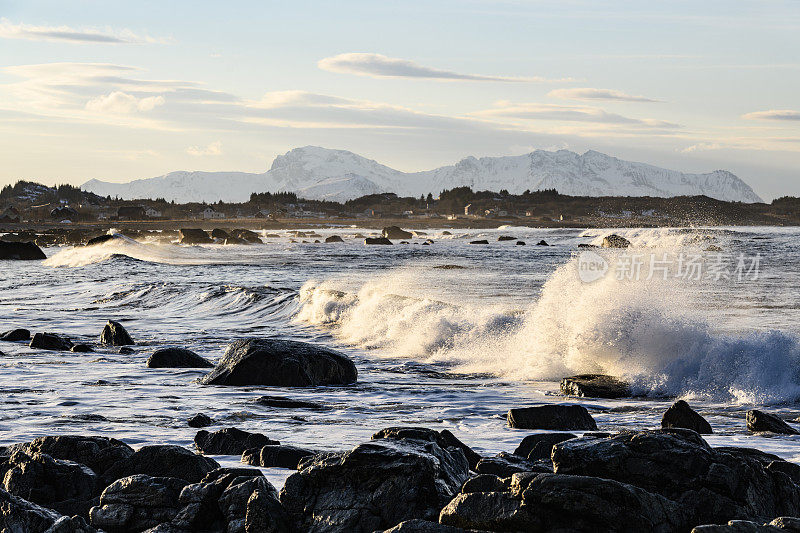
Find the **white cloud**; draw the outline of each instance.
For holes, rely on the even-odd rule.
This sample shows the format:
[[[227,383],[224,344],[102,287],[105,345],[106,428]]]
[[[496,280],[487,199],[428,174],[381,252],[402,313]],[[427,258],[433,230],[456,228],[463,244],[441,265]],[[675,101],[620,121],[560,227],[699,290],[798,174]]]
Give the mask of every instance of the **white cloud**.
[[[701,142],[696,144],[692,145],[680,150],[681,153],[692,153],[697,152],[719,150],[725,148],[722,144],[718,143]]]
[[[538,120],[576,122],[584,122],[600,124],[623,125],[640,127],[661,128],[679,128],[678,124],[647,118],[642,119],[628,117],[614,113],[609,113],[602,109],[588,106],[572,106],[532,103],[514,103],[506,101],[501,101],[496,103],[494,108],[473,113],[474,116],[493,118],[501,118],[527,120]]]
[[[616,90],[592,88],[566,88],[562,89],[557,89],[549,92],[547,96],[555,98],[589,101],[595,100],[616,101],[639,102],[661,102],[661,100],[654,99],[642,96],[630,95]]]
[[[90,111],[103,113],[122,114],[128,114],[137,111],[147,112],[152,110],[156,107],[164,105],[165,101],[163,95],[138,98],[136,96],[120,91],[115,91],[106,95],[100,96],[92,99],[87,102],[85,108]]]
[[[533,82],[564,81],[568,80],[549,80],[539,77],[514,77],[490,76],[460,73],[424,66],[410,60],[389,57],[381,54],[369,53],[346,53],[322,59],[317,63],[320,69],[332,72],[352,74],[377,78],[395,78],[428,79],[443,81],[480,81],[503,82]]]
[[[219,140],[211,143],[204,147],[198,146],[192,146],[187,148],[186,152],[190,155],[199,157],[202,156],[215,156],[222,155],[223,151],[222,148],[222,144]]]
[[[788,121],[800,121],[800,111],[792,110],[769,110],[765,111],[753,112],[742,115],[742,118],[750,120],[765,120]]]
[[[40,26],[21,23],[16,24],[5,18],[0,18],[0,38],[39,41],[62,42],[84,44],[121,44],[166,43],[170,40],[152,38],[146,35],[140,35],[128,30],[115,31],[91,29],[77,29],[66,26]]]

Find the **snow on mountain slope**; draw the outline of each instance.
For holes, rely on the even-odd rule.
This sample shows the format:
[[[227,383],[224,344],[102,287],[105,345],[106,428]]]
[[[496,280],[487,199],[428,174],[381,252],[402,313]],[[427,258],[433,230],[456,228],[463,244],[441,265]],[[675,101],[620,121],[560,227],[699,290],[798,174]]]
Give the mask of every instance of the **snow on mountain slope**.
[[[727,201],[757,202],[762,201],[747,184],[730,172],[719,170],[704,174],[687,174],[642,163],[624,161],[595,151],[589,151],[581,155],[567,150],[553,152],[541,150],[519,156],[466,158],[454,165],[416,173],[401,172],[350,152],[309,146],[295,149],[275,159],[270,170],[262,174],[235,172],[174,172],[163,176],[120,184],[92,180],[83,185],[84,190],[128,199],[161,197],[179,202],[196,201],[246,201],[252,192],[267,192],[292,191],[305,198],[343,201],[368,194],[392,192],[402,195],[438,194],[441,190],[461,186],[469,186],[476,190],[505,190],[517,194],[526,190],[555,189],[563,194],[589,196],[654,196],[703,195]]]

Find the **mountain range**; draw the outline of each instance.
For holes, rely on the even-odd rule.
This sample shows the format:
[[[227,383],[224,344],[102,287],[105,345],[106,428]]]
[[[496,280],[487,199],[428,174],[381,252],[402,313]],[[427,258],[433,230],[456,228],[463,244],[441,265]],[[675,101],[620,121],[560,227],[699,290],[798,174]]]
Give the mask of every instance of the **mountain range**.
[[[91,180],[82,185],[83,189],[100,195],[129,199],[162,198],[179,202],[244,202],[254,192],[294,192],[302,198],[341,202],[369,194],[392,192],[402,196],[436,195],[443,190],[466,185],[475,190],[508,191],[515,195],[527,190],[557,189],[558,193],[577,196],[645,196],[666,197],[686,195],[704,195],[724,201],[761,202],[761,198],[742,180],[728,171],[721,170],[700,174],[683,173],[642,163],[626,161],[592,150],[580,154],[566,150],[551,151],[537,150],[526,155],[476,158],[468,157],[453,165],[415,173],[402,172],[348,151],[309,146],[294,149],[276,158],[266,173],[181,171],[151,178],[119,183]]]

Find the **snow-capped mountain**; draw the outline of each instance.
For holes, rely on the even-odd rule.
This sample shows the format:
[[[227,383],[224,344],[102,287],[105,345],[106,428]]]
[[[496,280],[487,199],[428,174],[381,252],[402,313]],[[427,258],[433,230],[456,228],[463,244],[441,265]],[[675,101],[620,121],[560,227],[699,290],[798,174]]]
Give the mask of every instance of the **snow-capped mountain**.
[[[404,173],[348,151],[303,146],[276,158],[270,170],[264,173],[222,172],[174,172],[163,176],[121,184],[92,180],[83,185],[83,189],[105,196],[116,196],[127,199],[144,198],[163,198],[179,202],[223,200],[229,202],[246,201],[252,192],[268,192],[291,191],[304,198],[342,201],[380,192],[393,192],[404,196],[434,193],[460,186],[469,186],[476,190],[507,190],[515,195],[527,190],[555,189],[564,194],[590,196],[656,196],[703,195],[729,201],[758,202],[762,201],[746,183],[732,173],[721,170],[703,174],[689,174],[640,163],[625,161],[594,151],[579,154],[567,150],[551,151],[538,150],[521,156],[466,158],[454,165],[416,173]]]

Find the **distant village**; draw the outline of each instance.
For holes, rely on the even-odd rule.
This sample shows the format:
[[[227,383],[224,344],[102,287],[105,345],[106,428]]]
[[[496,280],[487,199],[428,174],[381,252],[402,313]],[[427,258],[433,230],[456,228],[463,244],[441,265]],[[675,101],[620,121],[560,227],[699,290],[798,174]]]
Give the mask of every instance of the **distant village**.
[[[369,195],[342,203],[298,198],[294,193],[253,193],[247,203],[193,203],[179,204],[161,199],[124,200],[99,196],[69,185],[51,187],[21,180],[0,190],[0,224],[46,224],[95,223],[135,221],[213,221],[251,219],[255,222],[293,219],[322,220],[416,219],[422,222],[448,221],[455,225],[481,222],[512,223],[528,225],[602,226],[651,226],[705,224],[751,224],[800,225],[800,199],[789,197],[777,199],[769,204],[749,204],[716,200],[703,196],[671,198],[639,197],[578,197],[562,195],[555,190],[527,191],[516,196],[506,191],[472,191],[468,186],[442,191],[439,196],[401,197],[391,193]]]

